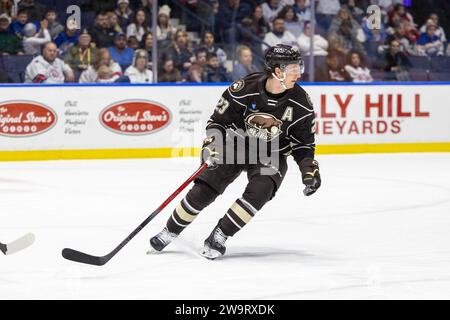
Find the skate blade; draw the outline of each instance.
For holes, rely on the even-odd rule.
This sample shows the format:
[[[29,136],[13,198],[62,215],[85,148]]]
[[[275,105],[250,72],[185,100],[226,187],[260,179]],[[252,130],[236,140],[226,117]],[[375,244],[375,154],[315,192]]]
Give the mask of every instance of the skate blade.
[[[200,254],[204,257],[210,260],[214,260],[217,258],[221,257],[222,255],[219,251],[212,249],[208,247],[205,247],[201,252]]]

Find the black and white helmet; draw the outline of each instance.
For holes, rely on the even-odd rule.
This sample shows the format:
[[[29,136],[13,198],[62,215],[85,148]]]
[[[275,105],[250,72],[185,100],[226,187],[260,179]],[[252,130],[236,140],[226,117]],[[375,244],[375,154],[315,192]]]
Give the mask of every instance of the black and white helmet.
[[[265,55],[265,68],[268,73],[274,73],[276,66],[283,70],[288,64],[299,64],[301,68],[301,73],[305,72],[304,71],[304,62],[299,51],[295,48],[291,46],[282,44],[277,44],[276,46],[270,47],[267,51]]]

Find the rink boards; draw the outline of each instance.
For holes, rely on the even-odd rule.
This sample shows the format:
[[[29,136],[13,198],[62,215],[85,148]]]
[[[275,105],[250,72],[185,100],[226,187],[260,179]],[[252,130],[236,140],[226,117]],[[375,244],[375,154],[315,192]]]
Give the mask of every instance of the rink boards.
[[[226,85],[171,85],[42,85],[36,86],[10,85],[0,86],[0,160],[28,160],[173,157],[198,155],[206,124]],[[318,153],[407,152],[427,152],[450,151],[450,84],[439,83],[404,84],[389,84],[351,85],[308,85],[303,87],[310,95],[315,110]]]

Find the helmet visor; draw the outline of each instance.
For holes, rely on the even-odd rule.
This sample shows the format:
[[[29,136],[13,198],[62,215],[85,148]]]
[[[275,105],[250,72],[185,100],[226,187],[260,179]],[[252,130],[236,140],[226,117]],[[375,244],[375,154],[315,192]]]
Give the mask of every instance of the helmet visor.
[[[297,74],[303,74],[305,70],[304,64],[302,60],[299,65],[288,65],[284,70],[288,75]]]

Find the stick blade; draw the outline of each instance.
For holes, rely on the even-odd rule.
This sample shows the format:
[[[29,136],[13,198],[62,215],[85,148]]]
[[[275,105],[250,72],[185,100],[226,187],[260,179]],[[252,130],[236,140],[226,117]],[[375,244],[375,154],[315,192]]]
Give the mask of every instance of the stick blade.
[[[22,250],[32,245],[35,241],[35,236],[33,233],[29,233],[10,243],[3,246],[2,247],[2,252],[6,255],[10,255]]]
[[[66,248],[62,250],[62,255],[65,259],[70,260],[76,262],[93,265],[101,266],[105,264],[105,263],[109,260],[104,257],[100,257],[91,255],[75,250],[68,248]]]

